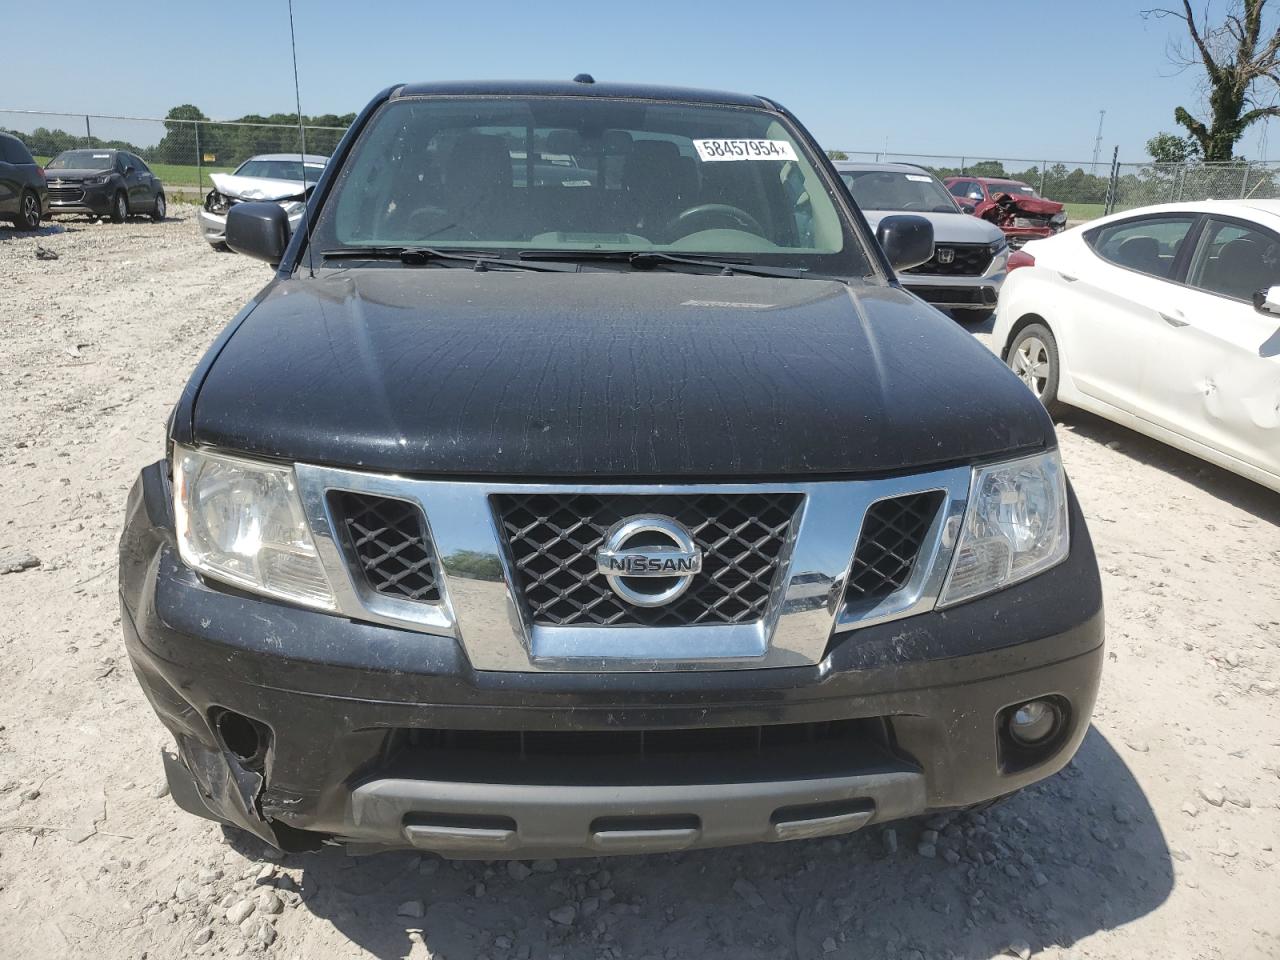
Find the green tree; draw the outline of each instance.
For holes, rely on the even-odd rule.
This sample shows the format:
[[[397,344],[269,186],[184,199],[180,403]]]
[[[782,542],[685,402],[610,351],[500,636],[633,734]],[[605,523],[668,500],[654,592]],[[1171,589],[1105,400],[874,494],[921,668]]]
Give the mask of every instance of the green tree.
[[[149,152],[151,157],[158,162],[178,164],[196,164],[196,124],[189,122],[165,122],[166,133],[154,150]],[[208,119],[199,108],[191,104],[182,104],[169,110],[165,120],[182,121],[204,121]],[[200,153],[217,153],[217,148],[211,131],[201,130]]]
[[[1195,159],[1200,153],[1199,143],[1193,138],[1162,131],[1148,140],[1146,144],[1147,152],[1156,163],[1165,164],[1185,164]]]
[[[849,159],[847,153],[841,150],[830,149],[826,151],[828,158],[834,161],[844,161]]]
[[[1002,162],[992,160],[968,164],[966,168],[967,175],[978,177],[1003,178],[1008,176]]]
[[[1203,68],[1206,80],[1208,117],[1199,119],[1183,106],[1176,107],[1173,118],[1194,138],[1205,161],[1229,161],[1235,158],[1234,148],[1248,127],[1261,120],[1280,115],[1280,106],[1267,103],[1280,88],[1280,28],[1273,23],[1264,30],[1264,11],[1269,0],[1230,0],[1221,22],[1210,22],[1208,8],[1198,20],[1189,0],[1183,0],[1181,9],[1159,8],[1143,11],[1143,18],[1171,18],[1183,22],[1190,41],[1189,47],[1179,43],[1170,46],[1170,59],[1179,66]]]

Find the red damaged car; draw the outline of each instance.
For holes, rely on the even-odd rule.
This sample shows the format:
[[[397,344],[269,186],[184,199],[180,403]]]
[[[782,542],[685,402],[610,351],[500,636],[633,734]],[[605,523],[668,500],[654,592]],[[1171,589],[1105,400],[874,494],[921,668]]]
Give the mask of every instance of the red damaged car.
[[[1067,217],[1063,203],[1040,198],[1032,187],[1020,181],[998,178],[953,176],[944,179],[946,187],[968,211],[999,226],[1006,236],[1011,247],[1018,247],[1027,241],[1051,236],[1065,228]]]

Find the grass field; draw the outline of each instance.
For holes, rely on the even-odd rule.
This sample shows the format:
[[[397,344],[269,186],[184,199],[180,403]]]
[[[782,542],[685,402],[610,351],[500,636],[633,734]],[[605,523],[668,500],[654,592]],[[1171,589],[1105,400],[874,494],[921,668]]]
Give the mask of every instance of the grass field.
[[[194,165],[169,164],[148,162],[148,166],[165,186],[195,188],[200,187],[207,188],[211,186],[209,175],[215,173],[230,173],[234,167],[209,165],[198,168]],[[35,157],[37,163],[44,165],[51,157]]]
[[[1065,206],[1069,222],[1088,221],[1103,216],[1104,212],[1104,203],[1082,203],[1066,202]]]

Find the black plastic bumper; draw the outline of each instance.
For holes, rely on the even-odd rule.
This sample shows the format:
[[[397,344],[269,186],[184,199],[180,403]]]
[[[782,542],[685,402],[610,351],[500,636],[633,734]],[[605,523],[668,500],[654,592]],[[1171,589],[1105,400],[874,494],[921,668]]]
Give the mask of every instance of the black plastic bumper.
[[[177,557],[167,480],[159,463],[146,469],[131,494],[121,553],[122,624],[133,666],[156,712],[178,740],[180,760],[167,763],[175,800],[188,810],[243,827],[284,848],[302,848],[328,837],[375,845],[418,846],[461,858],[631,852],[822,835],[938,808],[972,804],[1016,790],[1061,768],[1073,755],[1088,726],[1102,664],[1102,599],[1092,545],[1072,496],[1072,555],[1062,565],[1006,591],[949,609],[855,631],[835,641],[821,667],[641,674],[492,673],[473,670],[454,640],[347,620],[221,589],[203,582]],[[413,746],[420,731],[616,732],[822,724],[855,723],[857,736],[832,750],[792,749],[690,763],[599,757],[543,763]],[[1001,725],[1010,705],[1050,695],[1064,706],[1064,723],[1043,751],[1012,751]],[[218,727],[227,715],[251,720],[262,750],[236,749],[234,728]]]
[[[949,308],[953,307],[960,308],[993,309],[998,301],[998,288],[992,284],[947,286],[943,285],[912,285],[909,280],[903,282],[907,290],[934,306]]]
[[[50,214],[63,213],[74,213],[98,216],[106,216],[111,213],[113,200],[118,188],[110,183],[102,186],[84,188],[82,197],[76,200],[61,200],[51,194],[47,210]]]

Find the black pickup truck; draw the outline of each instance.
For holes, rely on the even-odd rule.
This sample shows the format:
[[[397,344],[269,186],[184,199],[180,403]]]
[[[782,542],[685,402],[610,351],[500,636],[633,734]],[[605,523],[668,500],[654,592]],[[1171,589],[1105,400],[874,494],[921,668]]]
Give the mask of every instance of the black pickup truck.
[[[178,747],[164,762],[175,802],[291,851],[333,842],[489,859],[629,853],[823,836],[933,810],[983,804],[1058,771],[1075,752],[1088,726],[1103,659],[1103,608],[1094,552],[1044,409],[992,353],[900,286],[894,274],[931,257],[932,228],[913,215],[883,217],[874,236],[813,139],[782,106],[761,97],[591,82],[408,85],[380,92],[353,123],[312,195],[305,227],[292,235],[278,203],[240,203],[228,214],[227,243],[276,267],[274,277],[207,351],[171,414],[166,458],[144,469],[129,500],[119,568],[125,642],[144,690]]]

